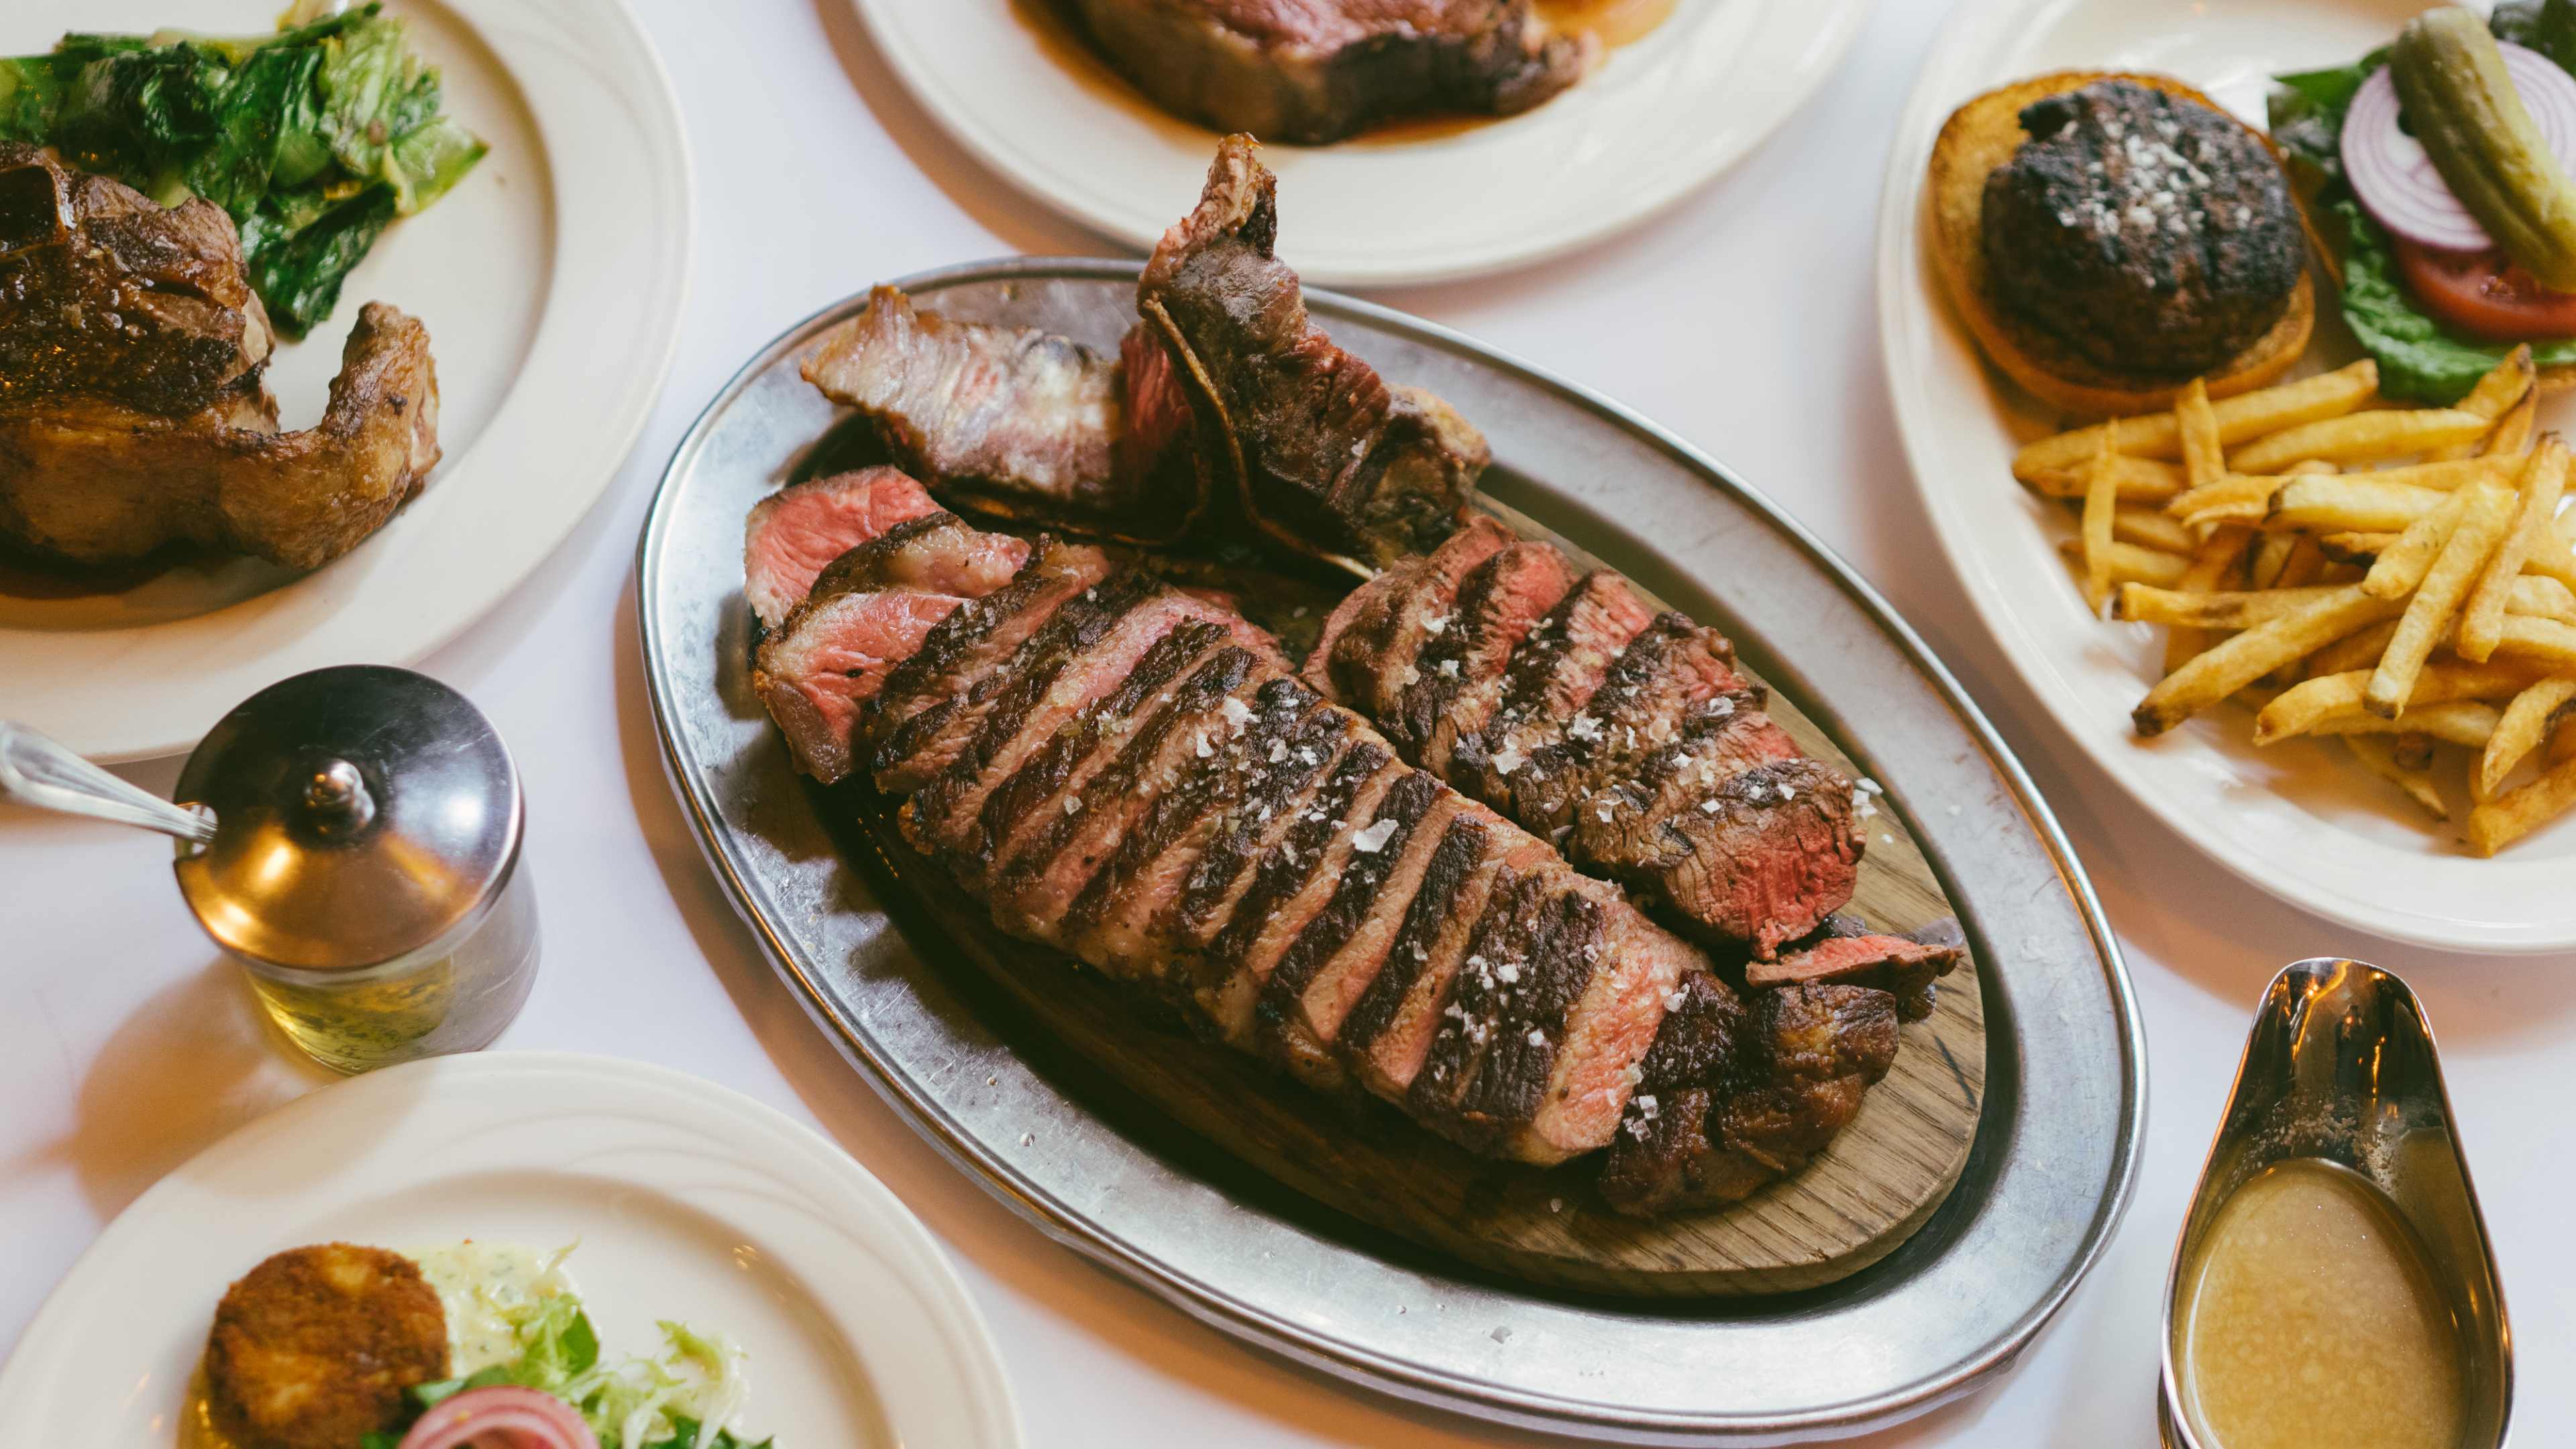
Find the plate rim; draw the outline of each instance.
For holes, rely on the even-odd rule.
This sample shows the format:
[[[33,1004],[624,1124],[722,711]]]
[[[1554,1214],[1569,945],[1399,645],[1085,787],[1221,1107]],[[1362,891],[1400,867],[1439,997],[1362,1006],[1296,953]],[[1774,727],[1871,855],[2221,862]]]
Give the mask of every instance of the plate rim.
[[[1935,293],[1925,275],[1922,195],[1925,159],[1942,118],[1961,101],[1940,88],[1971,45],[2014,16],[2031,16],[2061,5],[2062,0],[1964,0],[1936,33],[1897,122],[1881,187],[1875,265],[1880,363],[1911,481],[1945,557],[1983,628],[2057,732],[2157,822],[2234,876],[2302,912],[2402,945],[2499,957],[2534,957],[2576,949],[2576,921],[2506,924],[2457,920],[2434,921],[2419,911],[2401,913],[2306,872],[2291,871],[2234,834],[2194,828],[2205,823],[2154,782],[2125,732],[2115,742],[2085,726],[2095,723],[2006,597],[1990,586],[1969,519],[1931,479],[1933,403],[1921,394],[1899,346],[1912,325],[1907,310],[1919,305],[1934,317],[1934,327],[1956,327],[1947,297]],[[2371,840],[2401,877],[2424,862]]]
[[[671,503],[713,424],[756,378],[803,341],[817,323],[864,300],[864,290],[816,309],[761,347],[712,397],[675,450],[638,539],[636,611],[650,701],[665,774],[709,866],[771,964],[795,989],[800,1005],[858,1072],[935,1150],[1046,1236],[1137,1284],[1195,1319],[1249,1344],[1375,1391],[1477,1418],[1558,1433],[1587,1433],[1638,1443],[1788,1442],[1771,1437],[1854,1433],[1900,1421],[1973,1390],[2009,1368],[2100,1261],[2134,1197],[2145,1144],[2147,1056],[2143,1021],[2118,943],[2080,862],[2027,773],[1964,688],[1885,600],[1798,521],[1708,455],[1613,401],[1438,324],[1326,289],[1309,287],[1306,300],[1317,312],[1365,322],[1494,366],[1620,423],[1757,511],[1856,603],[1917,668],[1984,751],[2018,812],[2049,857],[2091,944],[2116,1024],[2120,1105],[2110,1176],[2093,1199],[2082,1246],[2044,1294],[1980,1350],[1905,1388],[1790,1415],[1713,1414],[1644,1409],[1611,1412],[1600,1401],[1515,1389],[1470,1392],[1451,1376],[1356,1347],[1326,1332],[1285,1321],[1232,1293],[1162,1263],[1062,1206],[876,1057],[869,1043],[826,1005],[824,989],[760,910],[722,846],[701,782],[684,777],[656,605]],[[913,292],[972,282],[1066,278],[1132,282],[1142,271],[1137,261],[1017,256],[932,269],[889,283]]]
[[[1438,284],[1497,274],[1557,259],[1653,221],[1746,160],[1807,106],[1848,56],[1880,0],[1809,0],[1807,14],[1822,42],[1809,50],[1810,67],[1730,144],[1710,149],[1634,193],[1637,202],[1590,212],[1587,218],[1528,241],[1502,235],[1482,252],[1461,260],[1375,261],[1362,254],[1300,269],[1311,280],[1337,287],[1387,287]],[[1051,172],[1014,154],[945,87],[924,81],[936,69],[889,34],[898,31],[886,19],[885,8],[903,0],[847,0],[875,49],[915,103],[985,168],[1024,195],[1105,238],[1149,252],[1168,222],[1136,221],[1061,190]],[[1302,155],[1329,156],[1335,146],[1295,148]],[[1220,133],[1184,119],[1208,135],[1211,150]],[[1006,0],[953,0],[957,3],[1002,3]],[[1758,8],[1774,0],[1748,0]]]
[[[1024,1441],[1018,1405],[989,1325],[940,1242],[893,1191],[818,1129],[730,1086],[652,1062],[565,1050],[498,1049],[425,1059],[326,1084],[239,1125],[158,1179],[116,1214],[47,1294],[0,1371],[0,1410],[24,1397],[52,1354],[73,1350],[77,1344],[56,1343],[88,1280],[107,1272],[127,1241],[163,1226],[154,1220],[185,1194],[191,1180],[259,1157],[287,1129],[321,1114],[363,1110],[368,1101],[430,1078],[423,1098],[434,1112],[442,1081],[517,1074],[609,1088],[638,1087],[661,1092],[670,1111],[731,1128],[756,1127],[791,1145],[798,1163],[830,1181],[836,1198],[863,1201],[891,1252],[884,1257],[926,1302],[944,1312],[982,1435],[974,1449],[1018,1449]],[[660,1129],[674,1125],[675,1116],[635,1116]]]
[[[606,500],[650,423],[677,359],[681,326],[694,282],[697,200],[696,160],[668,67],[629,0],[584,0],[596,19],[619,31],[635,65],[584,65],[606,92],[641,116],[633,144],[643,172],[671,190],[672,205],[648,215],[655,263],[640,264],[636,273],[658,305],[643,308],[645,346],[631,350],[614,396],[616,410],[596,410],[597,433],[571,454],[592,461],[555,479],[591,475],[576,506],[568,503],[540,532],[520,534],[526,562],[506,579],[496,575],[471,590],[473,601],[437,615],[425,633],[407,634],[395,648],[385,648],[378,625],[363,639],[316,646],[309,628],[262,640],[251,657],[226,664],[227,672],[254,670],[274,679],[335,662],[364,659],[412,666],[454,642],[547,568],[570,537]],[[210,702],[195,720],[163,701],[145,714],[169,720],[144,738],[63,741],[96,764],[120,764],[179,756],[190,751],[230,703]],[[496,39],[496,19],[528,14],[499,0],[444,0],[445,7],[493,55],[512,86],[531,98],[538,90]],[[324,587],[336,561],[205,614],[94,633],[101,640],[144,637],[166,628],[182,628],[301,589]],[[556,317],[555,279],[569,251],[558,220],[544,265],[549,284],[530,352],[555,328],[572,326],[578,319]],[[452,484],[453,474],[482,452],[495,426],[508,417],[526,376],[522,370],[481,435],[434,473],[428,488]],[[530,107],[550,177],[564,168],[554,137]],[[360,585],[328,617],[384,604]],[[409,505],[359,546],[360,550],[400,527]],[[476,465],[486,470],[525,467],[523,462],[494,455]],[[89,711],[106,708],[114,685],[101,685]],[[370,580],[378,594],[395,584]]]

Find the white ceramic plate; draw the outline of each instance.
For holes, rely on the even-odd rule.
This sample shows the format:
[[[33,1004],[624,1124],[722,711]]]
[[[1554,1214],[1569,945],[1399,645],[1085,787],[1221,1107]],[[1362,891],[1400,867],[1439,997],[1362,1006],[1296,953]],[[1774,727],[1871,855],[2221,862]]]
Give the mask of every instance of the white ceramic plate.
[[[749,1099],[659,1066],[566,1054],[506,1052],[433,1059],[333,1085],[246,1126],[166,1177],[119,1216],[45,1303],[0,1377],[0,1421],[30,1443],[110,1449],[170,1449],[215,1305],[229,1283],[272,1252],[331,1239],[406,1249],[474,1239],[543,1247],[579,1242],[569,1266],[608,1351],[655,1349],[657,1317],[722,1329],[747,1350],[751,1395],[745,1427],[793,1449],[1018,1449],[1017,1418],[986,1328],[931,1237],[884,1187],[820,1135]]]
[[[2439,827],[2329,743],[2295,742],[2256,751],[2244,712],[2231,704],[2151,742],[2135,737],[2128,718],[2160,660],[2159,631],[2092,621],[2055,550],[2069,523],[2026,493],[2007,471],[2016,445],[2053,429],[2054,417],[1986,368],[1950,309],[1924,247],[1920,182],[1939,126],[1959,103],[2006,80],[2073,66],[2178,74],[2258,124],[2270,74],[2345,62],[2386,41],[2421,5],[2415,0],[2264,0],[2218,6],[2183,0],[1970,0],[1937,41],[1900,126],[1882,202],[1879,277],[1885,363],[1902,432],[1935,530],[1986,624],[2060,726],[2143,805],[2222,864],[2287,900],[2344,924],[2404,942],[2498,953],[2576,949],[2576,821],[2564,821],[2490,861],[2467,856],[2451,827]],[[2323,325],[2312,366],[2347,359],[2339,326]],[[2564,399],[2544,410],[2543,425],[2576,425]]]
[[[186,750],[231,706],[281,677],[339,662],[411,663],[447,641],[532,573],[604,491],[644,423],[672,359],[688,275],[692,179],[675,100],[656,56],[621,0],[392,0],[421,54],[444,71],[447,110],[490,143],[490,155],[431,210],[392,228],[350,279],[332,319],[282,352],[267,374],[288,428],[317,419],[360,303],[383,299],[428,326],[440,384],[442,461],[423,494],[352,554],[301,578],[248,559],[181,567],[126,591],[69,598],[29,598],[0,586],[0,710],[99,760],[152,757]],[[67,29],[148,31],[179,21],[204,32],[258,34],[273,28],[280,0],[18,0],[0,9],[0,54],[43,52]]]
[[[1283,217],[1281,249],[1310,283],[1339,286],[1386,285],[1474,275],[1556,254],[1616,232],[1660,210],[1734,163],[1789,116],[1836,67],[1875,0],[1680,0],[1673,14],[1642,38],[1610,51],[1593,75],[1524,115],[1491,121],[1414,125],[1320,149],[1273,145],[1264,157],[1296,199]],[[851,0],[891,64],[934,117],[988,165],[1048,205],[1135,248],[1148,248],[1197,198],[1218,135],[1160,110],[1097,58],[1049,0]]]

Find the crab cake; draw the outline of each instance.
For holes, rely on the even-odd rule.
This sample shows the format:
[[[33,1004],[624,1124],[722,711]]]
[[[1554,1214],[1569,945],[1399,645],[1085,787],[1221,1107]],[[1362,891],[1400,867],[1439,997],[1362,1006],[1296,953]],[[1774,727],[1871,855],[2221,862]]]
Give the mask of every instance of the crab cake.
[[[449,1376],[448,1332],[440,1299],[412,1260],[384,1249],[334,1243],[290,1249],[263,1261],[230,1287],[217,1309],[205,1356],[205,1371],[214,1425],[243,1449],[349,1449],[369,1432],[390,1430],[402,1420],[404,1388]]]

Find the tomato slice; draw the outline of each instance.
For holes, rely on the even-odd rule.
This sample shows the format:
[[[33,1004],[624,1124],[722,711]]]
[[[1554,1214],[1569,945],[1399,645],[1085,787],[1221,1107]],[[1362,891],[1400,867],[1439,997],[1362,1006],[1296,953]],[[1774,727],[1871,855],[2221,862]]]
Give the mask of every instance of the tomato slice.
[[[2500,251],[2462,252],[2435,250],[2392,236],[2401,270],[2411,292],[2436,318],[2474,336],[2492,341],[2538,341],[2576,337],[2576,293],[2550,291]]]

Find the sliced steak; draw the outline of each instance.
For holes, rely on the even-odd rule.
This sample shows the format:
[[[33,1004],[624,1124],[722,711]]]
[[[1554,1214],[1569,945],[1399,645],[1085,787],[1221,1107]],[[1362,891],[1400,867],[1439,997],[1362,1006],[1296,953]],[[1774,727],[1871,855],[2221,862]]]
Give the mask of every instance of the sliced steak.
[[[947,616],[923,641],[919,649],[889,672],[863,723],[880,788],[903,793],[928,782],[949,758],[922,752],[923,743],[942,736],[955,715],[969,707],[961,702],[1068,600],[1108,578],[1112,565],[1099,549],[1042,537],[1033,546],[1029,560],[1006,587]]]
[[[780,629],[763,640],[752,676],[753,689],[785,736],[794,758],[803,771],[828,785],[845,777],[854,766],[853,738],[862,706],[874,695],[886,674],[917,651],[936,626],[966,602],[955,596],[898,589],[837,595],[798,606]]]
[[[1651,832],[1617,832],[1618,805],[1625,792],[1605,793],[1594,813],[1608,812],[1613,820],[1577,850],[1586,863],[1665,905],[1679,923],[1708,943],[1765,957],[1781,944],[1806,935],[1852,897],[1863,847],[1849,779],[1831,766],[1803,757],[1763,763],[1720,781],[1694,808],[1669,810]]]
[[[1344,1019],[1335,1040],[1342,1058],[1369,1089],[1398,1103],[1407,1101],[1448,1015],[1457,980],[1500,883],[1540,869],[1554,859],[1544,845],[1481,809],[1460,809],[1443,833],[1381,966]]]
[[[1081,709],[1114,692],[1160,639],[1193,620],[1225,634],[1225,613],[1131,570],[1066,602],[1014,655],[965,698],[985,695],[979,706],[961,711],[953,727],[969,737],[939,776],[912,796],[915,828],[946,844],[957,844],[975,825],[983,798]],[[945,753],[946,745],[934,739],[923,748]]]
[[[1402,777],[1384,796],[1367,828],[1352,836],[1350,860],[1325,908],[1303,928],[1264,986],[1260,1010],[1262,1032],[1274,1052],[1293,1064],[1324,1059],[1348,1013],[1382,967],[1452,819],[1467,803],[1424,772]]]
[[[966,598],[981,598],[1006,586],[1028,559],[1029,543],[1014,536],[975,529],[953,514],[941,510],[906,520],[840,554],[820,572],[809,591],[844,592],[859,588],[905,587]]]
[[[1380,565],[1433,546],[1455,529],[1490,454],[1482,437],[1439,400],[1416,390],[1389,387],[1367,363],[1338,347],[1309,320],[1296,274],[1272,254],[1276,231],[1275,178],[1258,160],[1250,137],[1230,136],[1221,144],[1198,207],[1160,239],[1140,284],[1139,311],[1157,330],[1191,401],[1202,470],[1237,498],[1249,519],[1280,542],[1304,552]]]
[[[1559,738],[1565,724],[1580,713],[1620,655],[1652,620],[1655,614],[1624,577],[1605,569],[1588,574],[1536,625],[1510,659],[1497,703],[1480,733],[1459,736],[1446,775],[1469,795],[1506,808],[1511,800],[1511,778],[1534,753]]]
[[[1307,678],[1333,699],[1376,720],[1392,719],[1418,670],[1414,662],[1425,644],[1450,626],[1459,585],[1472,571],[1513,543],[1512,533],[1497,521],[1479,514],[1429,554],[1396,563],[1346,598],[1336,609],[1307,667]]]
[[[1731,665],[1732,650],[1723,637],[1674,611],[1659,615],[1629,643],[1579,712],[1564,723],[1562,737],[1537,749],[1511,778],[1511,817],[1535,832],[1549,834],[1571,824],[1595,793],[1625,777],[1628,765],[1678,737],[1693,707],[1744,684]]]
[[[1430,112],[1517,113],[1551,97],[1581,77],[1592,49],[1582,35],[1556,33],[1532,16],[1529,0],[1322,0],[1283,5],[1274,0],[1077,0],[1076,8],[1093,42],[1112,63],[1165,108],[1221,131],[1241,131],[1292,144],[1326,144],[1379,120]]]
[[[1459,736],[1479,733],[1503,690],[1509,658],[1536,625],[1572,589],[1576,577],[1561,551],[1543,543],[1519,542],[1507,546],[1464,576],[1443,627],[1424,643],[1413,666],[1413,683],[1402,692],[1400,705],[1385,721],[1388,734],[1422,768],[1445,774]]]
[[[1372,818],[1380,798],[1410,771],[1379,743],[1363,741],[1345,752],[1322,787],[1305,802],[1284,837],[1271,846],[1223,928],[1193,965],[1193,999],[1218,1039],[1249,1049],[1256,1045],[1257,1008],[1263,988],[1278,961],[1310,921],[1327,906],[1352,854],[1352,841]]]
[[[1873,987],[1891,993],[1903,1020],[1919,1020],[1930,1012],[1936,981],[1966,959],[1966,940],[1956,921],[1944,918],[1906,936],[1875,933],[1857,918],[1838,914],[1827,918],[1820,938],[1800,949],[1782,952],[1774,959],[1748,962],[1745,974],[1746,986],[1757,989],[1808,981]]]
[[[1079,808],[1079,792],[1098,771],[1114,763],[1121,745],[1139,721],[1151,717],[1232,644],[1225,631],[1190,623],[1162,637],[1113,692],[1062,724],[984,797],[973,833],[952,854],[951,869],[973,890],[994,866],[1020,853],[1030,840],[1058,819],[1068,798]]]
[[[1585,908],[1569,916],[1579,930],[1582,989],[1567,997],[1553,990],[1528,993],[1470,1097],[1468,1106],[1514,1128],[1506,1149],[1519,1160],[1551,1164],[1610,1143],[1638,1079],[1639,1065],[1654,1043],[1681,980],[1706,971],[1705,960],[1685,942],[1651,922],[1613,889],[1567,872]]]
[[[1151,953],[1172,950],[1174,917],[1183,890],[1206,849],[1279,770],[1296,770],[1289,751],[1303,733],[1347,729],[1346,722],[1296,679],[1266,680],[1251,700],[1246,730],[1225,740],[1217,755],[1159,798],[1068,910],[1063,930],[1069,947],[1115,974],[1126,974]]]
[[[1112,759],[1075,792],[1064,796],[1060,816],[1033,822],[1025,844],[987,877],[986,890],[996,923],[1026,939],[1061,945],[1063,920],[1088,883],[1155,802],[1199,762],[1214,755],[1216,744],[1236,728],[1222,703],[1257,692],[1259,661],[1248,651],[1230,646],[1202,665],[1160,709],[1139,719]]]
[[[1309,711],[1282,745],[1280,760],[1266,763],[1265,777],[1249,784],[1227,819],[1202,852],[1174,904],[1167,929],[1180,950],[1205,951],[1232,919],[1239,901],[1253,885],[1257,866],[1305,815],[1310,797],[1330,779],[1340,760],[1367,733],[1348,712],[1328,705]]]
[[[1688,815],[1716,813],[1722,807],[1718,794],[1724,782],[1757,765],[1802,758],[1793,741],[1762,710],[1761,690],[1743,689],[1720,694],[1691,711],[1680,738],[1636,760],[1620,780],[1596,792],[1576,815],[1562,846],[1569,859],[1581,867],[1623,880],[1676,858],[1689,848]]]
[[[848,550],[879,537],[901,523],[941,511],[920,483],[898,470],[881,467],[843,473],[790,485],[756,503],[746,518],[744,597],[763,626],[774,631],[806,596],[825,567]]]

